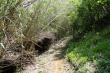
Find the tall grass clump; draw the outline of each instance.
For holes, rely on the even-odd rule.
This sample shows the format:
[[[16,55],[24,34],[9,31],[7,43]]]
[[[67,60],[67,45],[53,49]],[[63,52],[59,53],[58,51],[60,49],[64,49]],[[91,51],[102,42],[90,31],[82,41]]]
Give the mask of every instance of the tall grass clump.
[[[71,25],[68,15],[72,9],[71,6],[68,1],[64,1],[54,0],[56,1],[50,0],[41,0],[33,1],[35,0],[30,1],[22,0],[0,0],[0,45],[2,49],[6,52],[7,49],[10,49],[10,46],[14,45],[16,47],[15,43],[20,44],[22,47],[22,50],[24,50],[23,48],[24,48],[28,45],[23,45],[25,41],[25,43],[30,41],[35,44],[38,39],[38,34],[47,31],[45,32],[51,31],[52,33],[56,33],[59,38],[63,37],[64,36],[69,34],[70,32],[70,23]],[[28,47],[29,50],[32,47]],[[66,34],[61,34],[64,33]]]

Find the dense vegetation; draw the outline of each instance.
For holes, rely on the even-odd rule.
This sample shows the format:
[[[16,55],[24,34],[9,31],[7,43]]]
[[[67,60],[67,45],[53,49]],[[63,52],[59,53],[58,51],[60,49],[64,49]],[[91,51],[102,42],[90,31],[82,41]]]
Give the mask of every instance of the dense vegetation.
[[[56,34],[57,38],[58,39],[62,38],[66,36],[71,35],[73,36],[73,40],[70,42],[66,52],[66,56],[69,61],[73,64],[75,68],[77,73],[110,73],[110,25],[110,0],[35,0],[30,0],[29,2],[22,0],[0,0],[0,58],[1,58],[3,54],[2,53],[4,49],[5,51],[7,47],[8,49],[10,45],[14,43],[18,43],[22,44],[24,40],[29,40],[33,41],[38,39],[36,37],[40,32],[50,31]]]
[[[3,66],[1,65],[2,63],[1,61],[4,60],[6,60],[6,63],[8,60],[12,60],[12,62],[10,62],[17,66],[17,71],[21,70],[23,67],[23,66],[27,65],[27,60],[29,63],[30,57],[33,61],[33,56],[36,56],[34,55],[39,53],[35,53],[35,49],[33,47],[32,49],[33,43],[36,48],[36,46],[35,45],[37,40],[39,40],[38,36],[40,35],[37,35],[44,32],[50,32],[54,34],[55,33],[58,38],[59,39],[69,34],[70,22],[69,18],[67,15],[71,10],[71,6],[68,1],[63,0],[65,1],[55,0],[56,1],[50,0],[0,0],[0,68],[0,72],[2,72]],[[43,45],[43,49],[41,49],[41,51],[43,50],[46,44],[48,44],[47,45],[49,44],[44,41],[42,42],[45,43],[45,44],[40,43]],[[13,53],[15,53],[20,56],[17,56]],[[8,65],[9,70],[10,69],[10,65]],[[62,32],[64,33],[66,34],[62,34]],[[8,52],[11,51],[11,53]],[[47,37],[46,39],[48,40]],[[4,61],[3,64],[5,63]],[[31,45],[30,43],[31,41]],[[38,43],[37,45],[39,45]],[[14,55],[14,59],[13,57]],[[5,73],[7,73],[6,71]],[[41,37],[42,39],[42,36]],[[37,47],[38,49],[38,46]],[[13,55],[10,55],[11,54]]]
[[[79,4],[78,2],[77,7],[76,14],[75,14],[76,16],[72,26],[73,26],[73,36],[74,41],[70,43],[70,45],[67,51],[67,56],[73,64],[75,64],[78,73],[88,73],[86,72],[93,73],[95,68],[96,73],[109,73],[110,71],[110,52],[110,20],[110,10],[109,5],[110,7],[110,1],[108,0],[83,0],[79,2],[81,3]],[[74,4],[74,1],[73,2]],[[88,68],[89,67],[91,68]]]
[[[41,32],[45,31],[49,31],[57,33],[59,36],[60,34],[59,39],[60,37],[65,35],[60,33],[60,32],[64,32],[69,30],[70,24],[69,18],[66,16],[69,12],[69,9],[71,5],[69,5],[69,3],[64,1],[64,2],[56,0],[56,1],[47,0],[47,1],[42,0],[34,1],[34,0],[27,2],[29,1],[19,0],[9,0],[11,1],[5,0],[0,0],[0,35],[1,43],[5,43],[4,47],[12,41],[8,42],[6,42],[10,39],[15,41],[13,42],[18,42],[22,43],[24,41],[22,40],[28,39],[33,41],[35,36],[36,35]],[[5,41],[2,40],[4,37],[6,41]],[[11,37],[11,38],[9,37],[10,35]],[[68,29],[65,29],[66,28]],[[67,33],[68,35],[68,32]]]

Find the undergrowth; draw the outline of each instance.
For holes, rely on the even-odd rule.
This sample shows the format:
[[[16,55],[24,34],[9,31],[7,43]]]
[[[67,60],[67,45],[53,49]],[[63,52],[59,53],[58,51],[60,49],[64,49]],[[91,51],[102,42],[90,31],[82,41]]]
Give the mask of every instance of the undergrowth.
[[[95,65],[93,66],[96,70],[94,71],[97,73],[110,73],[110,27],[108,27],[103,30],[99,32],[90,32],[84,35],[84,37],[78,42],[71,42],[68,48],[67,53],[67,57],[75,66],[76,67],[78,68],[76,72],[81,73],[89,73],[87,72],[91,73],[85,65],[89,62],[91,62]]]

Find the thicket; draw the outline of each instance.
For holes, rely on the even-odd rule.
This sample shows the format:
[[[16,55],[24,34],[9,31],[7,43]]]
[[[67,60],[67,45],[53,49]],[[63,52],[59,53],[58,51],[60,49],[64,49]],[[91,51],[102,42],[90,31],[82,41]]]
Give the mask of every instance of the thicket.
[[[75,6],[76,4],[75,16],[76,14],[75,18],[76,19],[72,21],[74,21],[73,24],[73,32],[74,36],[76,33],[76,35],[80,34],[81,35],[80,33],[82,33],[82,34],[87,32],[92,31],[96,32],[102,30],[110,24],[110,10],[109,5],[110,7],[110,1],[108,0],[88,0],[90,1],[86,0],[80,0],[79,2],[81,3],[76,2]],[[75,2],[74,0],[73,3]]]
[[[39,35],[37,34],[44,32],[51,32],[56,34],[58,39],[59,38],[64,37],[64,36],[69,35],[70,31],[70,21],[68,16],[67,16],[68,14],[71,10],[71,6],[68,1],[56,0],[20,0],[0,0],[0,62],[3,58],[4,61],[4,56],[6,60],[7,59],[13,60],[13,56],[15,57],[13,62],[15,63],[18,69],[23,67],[23,66],[27,65],[26,63],[32,60],[33,60],[33,56],[35,55],[34,51],[35,52],[34,48],[31,47],[33,43],[36,44],[36,42],[39,38],[38,37]],[[31,40],[32,43],[28,45],[28,44]],[[19,56],[14,55],[14,53],[18,54]],[[7,53],[10,51],[11,51],[11,53]],[[26,43],[26,45],[23,44]],[[8,55],[11,54],[13,55]],[[40,37],[42,37],[41,35]]]
[[[47,0],[41,0],[33,1],[35,0],[30,1],[20,0],[0,0],[0,39],[2,45],[3,43],[5,47],[11,43],[15,42],[19,42],[22,43],[24,39],[25,40],[32,40],[30,41],[36,40],[35,36],[37,36],[37,34],[42,32],[45,31],[50,31],[56,33],[58,33],[57,34],[59,38],[70,32],[63,34],[66,31],[68,31],[70,27],[70,22],[68,17],[67,16],[68,12],[69,13],[70,6],[68,2],[56,0],[57,1]]]
[[[90,73],[95,71],[97,73],[109,73],[110,71],[110,58],[109,60],[110,56],[109,52],[110,50],[110,40],[109,42],[110,36],[110,5],[110,1],[108,0],[76,0],[72,0],[73,4],[77,8],[71,13],[75,13],[74,14],[74,16],[72,16],[73,20],[73,25],[72,23],[73,31],[73,37],[74,41],[72,41],[68,49],[67,50],[67,56],[71,62],[75,65],[76,69],[76,72],[81,73]],[[73,14],[70,13],[70,15],[73,15]],[[94,67],[91,67],[92,66]]]

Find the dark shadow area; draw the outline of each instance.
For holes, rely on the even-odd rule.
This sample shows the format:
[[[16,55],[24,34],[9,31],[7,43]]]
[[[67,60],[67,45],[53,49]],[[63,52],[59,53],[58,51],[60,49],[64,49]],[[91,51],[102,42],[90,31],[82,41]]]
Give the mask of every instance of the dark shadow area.
[[[3,60],[5,61],[0,61],[0,73],[15,73],[16,71],[16,65],[12,62],[14,61],[7,60]]]
[[[38,53],[38,55],[40,55],[48,50],[50,45],[51,45],[51,43],[52,39],[50,38],[43,38],[42,40],[37,42],[37,45],[35,45],[35,49]]]
[[[32,41],[24,41],[23,44],[24,48],[25,46],[25,50],[32,50],[37,54],[35,55],[40,55],[48,50],[50,45],[51,45],[52,41],[52,38],[45,37],[43,38],[38,41],[33,43]]]

